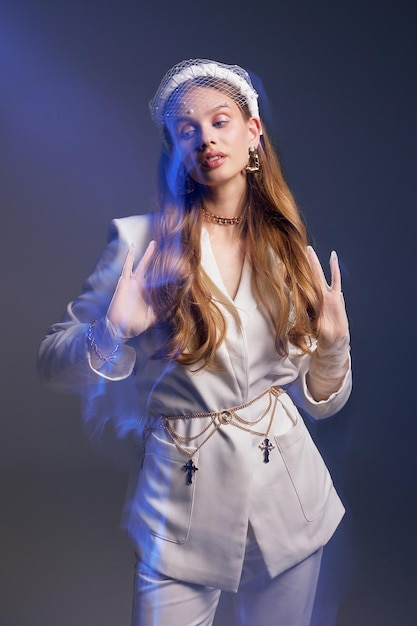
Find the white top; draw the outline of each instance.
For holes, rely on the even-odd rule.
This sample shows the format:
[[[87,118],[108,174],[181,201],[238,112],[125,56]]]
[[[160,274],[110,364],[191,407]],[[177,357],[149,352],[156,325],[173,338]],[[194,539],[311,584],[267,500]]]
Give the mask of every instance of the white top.
[[[152,565],[154,560],[159,570],[178,579],[236,590],[239,580],[249,520],[271,575],[275,575],[306,557],[327,542],[340,520],[343,510],[327,471],[294,405],[303,409],[316,419],[335,414],[347,401],[351,388],[350,368],[339,389],[326,400],[316,402],[307,390],[306,377],[311,357],[293,348],[285,358],[276,353],[272,325],[252,294],[250,265],[245,261],[238,291],[234,300],[230,298],[222,281],[206,229],[201,230],[202,266],[208,286],[227,320],[227,338],[218,351],[219,370],[204,369],[197,372],[180,364],[153,358],[159,340],[158,331],[152,327],[123,346],[116,360],[97,371],[92,366],[86,345],[87,326],[94,320],[104,318],[130,244],[134,242],[139,260],[151,238],[151,219],[145,215],[116,220],[112,224],[112,237],[80,297],[68,305],[63,321],[51,327],[39,350],[39,366],[42,378],[58,389],[82,392],[86,398],[86,418],[112,421],[121,435],[147,425],[150,415],[179,415],[222,410],[245,403],[272,386],[280,386],[288,392],[280,398],[277,415],[270,436],[275,445],[269,465],[263,464],[257,441],[248,433],[229,426],[211,438],[199,451],[194,459],[199,468],[191,485],[184,485],[182,465],[187,459],[163,433],[153,432],[148,443],[143,469],[138,478],[138,486],[127,506],[126,524],[133,540]],[[233,534],[219,530],[233,521]],[[308,499],[315,514],[305,513]],[[228,492],[223,486],[226,474],[230,478]],[[155,481],[155,472],[159,472],[167,478]],[[155,484],[168,491],[155,494]]]

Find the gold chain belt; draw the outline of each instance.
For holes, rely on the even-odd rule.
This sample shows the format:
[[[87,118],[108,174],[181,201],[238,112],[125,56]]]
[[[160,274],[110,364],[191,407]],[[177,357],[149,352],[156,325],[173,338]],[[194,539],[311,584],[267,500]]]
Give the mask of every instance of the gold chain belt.
[[[223,426],[230,425],[254,435],[263,437],[262,443],[258,446],[263,453],[263,462],[268,464],[270,451],[275,448],[268,438],[275,414],[278,399],[285,391],[279,387],[271,387],[246,403],[221,411],[196,413],[192,414],[169,416],[162,415],[157,418],[157,427],[163,428],[180,451],[190,458],[182,468],[187,474],[186,484],[192,484],[192,476],[198,469],[193,462],[193,457],[210,438]],[[182,435],[175,429],[175,423],[180,420],[189,420],[203,419],[209,419],[209,423],[198,434],[189,436]],[[268,396],[268,403],[266,408],[259,417],[252,421],[244,419],[239,412],[249,407],[265,396]],[[261,422],[269,414],[268,424],[265,431],[257,431],[252,427]],[[194,449],[190,450],[184,446],[200,438],[206,435],[202,442],[197,445]],[[150,430],[154,430],[151,425]]]

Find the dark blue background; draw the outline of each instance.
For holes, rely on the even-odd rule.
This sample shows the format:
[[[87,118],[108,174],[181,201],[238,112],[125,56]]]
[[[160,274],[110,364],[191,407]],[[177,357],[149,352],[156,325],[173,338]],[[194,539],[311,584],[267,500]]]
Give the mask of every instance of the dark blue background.
[[[0,164],[2,291],[0,485],[0,622],[6,626],[120,626],[129,625],[133,558],[131,548],[118,528],[127,475],[120,456],[111,462],[91,446],[84,434],[77,399],[53,394],[39,385],[35,369],[35,351],[48,325],[59,318],[68,300],[76,296],[104,244],[110,218],[148,211],[153,202],[159,137],[149,120],[147,105],[166,69],[184,58],[207,57],[245,66],[261,77],[269,100],[264,106],[284,164],[285,173],[308,224],[321,259],[325,264],[332,247],[338,250],[343,268],[344,290],[350,313],[354,367],[354,394],[340,416],[313,428],[313,433],[328,463],[349,512],[327,558],[317,626],[414,626],[417,622],[416,573],[416,326],[415,318],[416,176],[416,4],[410,1],[262,1],[160,2],[77,0],[69,2],[3,0],[0,9]],[[219,623],[228,624],[227,608]]]

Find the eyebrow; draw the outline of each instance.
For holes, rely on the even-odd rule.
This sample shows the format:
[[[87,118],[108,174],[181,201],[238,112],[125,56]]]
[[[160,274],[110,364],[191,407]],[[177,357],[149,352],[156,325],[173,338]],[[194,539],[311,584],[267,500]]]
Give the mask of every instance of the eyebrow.
[[[221,104],[220,104],[216,106],[212,109],[211,108],[211,112],[214,112],[218,110],[219,109],[226,107],[226,108],[230,108],[230,104],[227,100],[225,103]]]
[[[227,100],[226,102],[221,104],[217,105],[208,111],[211,114],[216,112],[220,109],[225,108],[231,108],[230,104]],[[175,118],[175,123],[184,122],[182,121],[187,121],[192,117],[192,113],[190,114],[185,113],[185,114]]]

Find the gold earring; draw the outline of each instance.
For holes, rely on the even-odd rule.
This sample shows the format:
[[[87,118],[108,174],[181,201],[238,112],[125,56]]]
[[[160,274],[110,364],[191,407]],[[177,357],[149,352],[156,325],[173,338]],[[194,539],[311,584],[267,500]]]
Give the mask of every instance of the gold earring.
[[[178,171],[177,176],[177,181],[176,185],[177,193],[180,197],[186,195],[193,193],[194,189],[195,189],[193,180],[183,165]]]
[[[250,146],[249,149],[249,158],[248,163],[245,168],[246,172],[251,173],[256,173],[260,171],[261,169],[259,158],[259,156],[257,150],[254,146]]]
[[[194,182],[190,175],[188,173],[185,180],[185,191],[184,191],[186,195],[193,193],[195,188],[194,186]]]

